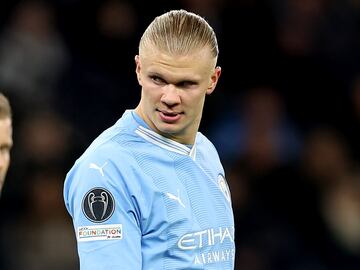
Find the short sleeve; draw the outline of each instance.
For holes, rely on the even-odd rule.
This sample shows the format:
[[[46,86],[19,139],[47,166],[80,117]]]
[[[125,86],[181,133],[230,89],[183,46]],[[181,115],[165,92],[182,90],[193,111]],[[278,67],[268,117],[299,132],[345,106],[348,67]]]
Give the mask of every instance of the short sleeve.
[[[124,175],[126,175],[126,180],[131,181],[132,173],[125,171],[127,166],[122,166],[123,169],[109,159],[101,155],[94,158],[90,156],[77,163],[67,175],[64,187],[64,198],[66,207],[72,218],[76,236],[81,270],[111,270],[109,269],[136,270],[142,268],[141,249],[141,234],[140,225],[138,214],[139,210],[133,202],[133,194],[126,184]]]

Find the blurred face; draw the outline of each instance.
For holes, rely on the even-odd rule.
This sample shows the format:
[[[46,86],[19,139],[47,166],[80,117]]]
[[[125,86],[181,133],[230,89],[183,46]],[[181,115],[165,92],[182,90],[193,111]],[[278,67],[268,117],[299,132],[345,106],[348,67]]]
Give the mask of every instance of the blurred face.
[[[13,142],[12,137],[12,124],[11,119],[7,118],[3,119],[0,119],[0,193],[5,180],[6,175],[10,162],[10,150],[12,146]]]
[[[205,48],[190,54],[183,56],[170,55],[162,53],[155,49],[153,50],[146,49],[140,56],[135,56],[137,78],[139,83],[142,87],[142,94],[141,99],[136,111],[152,129],[164,136],[183,144],[193,144],[199,127],[206,95],[212,93],[215,88],[216,84],[221,73],[221,67],[215,67],[216,61],[211,55],[209,49]]]

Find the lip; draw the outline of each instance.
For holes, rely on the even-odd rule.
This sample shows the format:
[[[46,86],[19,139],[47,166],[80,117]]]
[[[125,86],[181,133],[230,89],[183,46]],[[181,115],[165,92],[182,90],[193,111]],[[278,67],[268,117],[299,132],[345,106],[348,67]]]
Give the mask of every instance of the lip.
[[[178,121],[181,117],[181,113],[166,111],[157,110],[159,113],[160,118],[163,122],[168,123],[174,123]]]

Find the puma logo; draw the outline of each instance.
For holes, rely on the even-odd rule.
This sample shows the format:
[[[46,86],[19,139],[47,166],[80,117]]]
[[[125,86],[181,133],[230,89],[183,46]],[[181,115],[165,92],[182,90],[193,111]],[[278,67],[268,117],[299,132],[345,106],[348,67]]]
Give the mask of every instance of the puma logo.
[[[89,166],[90,169],[93,169],[98,170],[101,175],[104,176],[103,168],[107,165],[107,162],[105,162],[102,166],[98,166],[98,165],[94,163],[90,163]]]
[[[165,193],[168,198],[172,200],[177,201],[181,206],[185,208],[185,206],[183,202],[181,201],[180,197],[179,190],[177,190],[178,194],[177,196],[171,193],[167,192]]]

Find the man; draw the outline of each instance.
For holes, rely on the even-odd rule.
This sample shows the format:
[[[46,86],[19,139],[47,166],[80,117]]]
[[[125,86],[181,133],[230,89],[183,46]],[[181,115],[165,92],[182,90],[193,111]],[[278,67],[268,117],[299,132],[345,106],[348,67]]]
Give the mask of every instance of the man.
[[[10,151],[13,144],[12,133],[12,114],[10,104],[7,98],[0,92],[0,196],[1,194],[2,188],[4,184],[8,168],[10,164]]]
[[[119,269],[123,270],[152,269],[233,269],[235,253],[234,240],[234,223],[229,190],[217,152],[209,140],[198,131],[206,95],[213,93],[222,69],[216,66],[218,49],[215,32],[201,16],[182,10],[174,10],[157,17],[148,27],[140,40],[139,53],[135,58],[137,79],[142,89],[141,99],[135,110],[127,110],[116,124],[101,134],[77,161],[66,177],[64,188],[65,205],[73,219],[78,245],[81,270]]]

